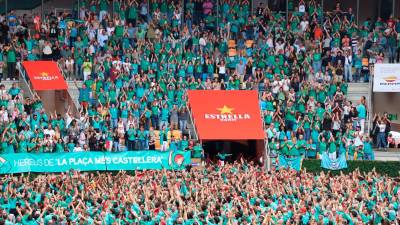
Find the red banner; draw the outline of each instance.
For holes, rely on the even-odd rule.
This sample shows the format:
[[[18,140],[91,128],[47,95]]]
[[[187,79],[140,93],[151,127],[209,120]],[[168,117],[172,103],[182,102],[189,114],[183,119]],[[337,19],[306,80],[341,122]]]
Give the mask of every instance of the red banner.
[[[260,111],[257,91],[188,91],[189,103],[200,140],[264,140],[264,134]]]
[[[56,62],[52,61],[24,61],[22,64],[25,69],[30,81],[31,81],[34,90],[38,91],[45,90],[67,90],[68,87],[65,81],[61,72],[58,67]]]

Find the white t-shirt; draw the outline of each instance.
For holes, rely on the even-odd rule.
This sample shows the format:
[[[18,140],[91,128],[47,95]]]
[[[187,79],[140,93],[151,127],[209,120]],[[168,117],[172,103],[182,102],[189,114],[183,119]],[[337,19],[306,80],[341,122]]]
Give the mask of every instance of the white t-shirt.
[[[66,124],[66,128],[68,128],[71,123],[73,119],[69,114],[66,114],[65,117]]]
[[[299,4],[299,12],[304,13],[305,11],[305,5],[301,4],[300,6]]]
[[[273,40],[272,38],[268,38],[267,40],[267,44],[269,48],[273,48],[274,47]]]
[[[115,27],[107,27],[106,29],[107,31],[107,33],[110,37],[115,30]]]
[[[329,38],[325,38],[323,41],[323,47],[325,48],[329,48],[330,46],[331,40],[333,39]]]
[[[305,20],[301,21],[300,26],[301,26],[301,30],[304,32],[307,28],[309,24],[309,22],[307,21],[303,21]]]
[[[51,136],[49,137],[54,137],[55,133],[56,132],[52,129],[44,129],[43,132],[46,136],[47,134]]]
[[[0,110],[0,119],[4,122],[8,122],[8,114],[7,110]]]
[[[224,66],[220,66],[219,69],[219,74],[225,74],[226,72],[226,67]]]
[[[99,45],[102,47],[104,47],[105,44],[108,39],[108,35],[107,34],[103,35],[104,34],[99,33],[98,38]]]
[[[316,104],[314,100],[309,100],[308,103],[307,102],[309,108],[313,111],[315,110]]]
[[[282,85],[282,82],[280,81],[276,81],[276,80],[272,83],[273,89],[272,87],[272,92],[275,94],[277,94],[279,90]]]
[[[358,147],[363,145],[363,143],[358,135],[354,140],[354,144],[357,148]]]
[[[43,49],[43,53],[46,55],[48,55],[52,54],[52,50],[50,46],[51,45],[46,45]]]
[[[350,107],[346,105],[343,107],[343,114],[345,115],[349,115]]]
[[[352,56],[351,55],[346,57],[345,58],[345,65],[351,65],[352,63]]]
[[[280,50],[284,50],[285,43],[280,43],[282,44],[277,43],[276,46],[275,50],[277,51],[275,52],[279,52]]]
[[[73,150],[73,152],[82,152],[85,151],[81,148],[83,147],[81,147],[78,145],[79,146],[75,146]]]
[[[199,45],[204,46],[206,46],[206,41],[202,36],[199,40]]]
[[[290,80],[289,79],[285,79],[283,83],[283,91],[287,92],[288,90],[289,92]]]
[[[340,128],[340,120],[336,120],[334,121],[333,122],[333,129],[335,130],[339,130]]]
[[[379,131],[380,132],[382,133],[385,132],[386,128],[386,124],[380,124],[378,125]]]
[[[67,59],[65,65],[66,63],[66,66],[67,68],[73,66],[74,64],[74,60],[72,59]]]

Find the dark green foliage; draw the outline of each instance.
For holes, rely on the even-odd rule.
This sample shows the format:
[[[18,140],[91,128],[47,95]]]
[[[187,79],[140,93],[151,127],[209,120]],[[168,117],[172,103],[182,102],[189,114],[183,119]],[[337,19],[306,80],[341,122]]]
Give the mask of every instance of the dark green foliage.
[[[400,177],[400,161],[361,161],[355,160],[357,161],[347,161],[348,167],[347,169],[334,171],[330,171],[332,175],[340,174],[340,171],[343,171],[343,173],[350,173],[358,168],[362,172],[371,172],[375,167],[376,172],[382,175],[386,175],[392,177]],[[321,168],[321,160],[306,159],[308,160],[303,160],[302,165],[302,169],[306,168],[306,172],[318,173],[321,171],[328,172],[328,170]]]

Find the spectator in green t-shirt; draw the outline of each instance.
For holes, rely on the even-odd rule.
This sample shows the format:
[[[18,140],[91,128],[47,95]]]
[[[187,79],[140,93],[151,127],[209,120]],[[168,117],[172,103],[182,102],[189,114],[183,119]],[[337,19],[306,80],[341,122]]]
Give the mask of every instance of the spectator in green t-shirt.
[[[11,44],[11,45],[5,47],[5,49],[7,57],[7,78],[5,79],[11,79],[15,80],[16,76],[16,51],[14,45],[15,44]]]

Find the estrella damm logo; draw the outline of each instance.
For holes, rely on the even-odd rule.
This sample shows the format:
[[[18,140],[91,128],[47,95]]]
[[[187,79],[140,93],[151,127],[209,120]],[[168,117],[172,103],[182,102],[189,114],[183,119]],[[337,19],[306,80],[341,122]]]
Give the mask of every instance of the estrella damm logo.
[[[238,113],[234,113],[234,108],[224,105],[222,106],[224,107],[216,108],[216,111],[219,113],[209,113],[211,114],[206,113],[205,115],[205,119],[210,120],[219,120],[222,122],[235,122],[239,120],[248,120],[251,118],[249,114],[246,113],[242,114]]]
[[[39,75],[35,75],[34,78],[36,80],[48,81],[53,80],[59,79],[58,75],[52,75],[46,72],[43,72],[39,73]]]

